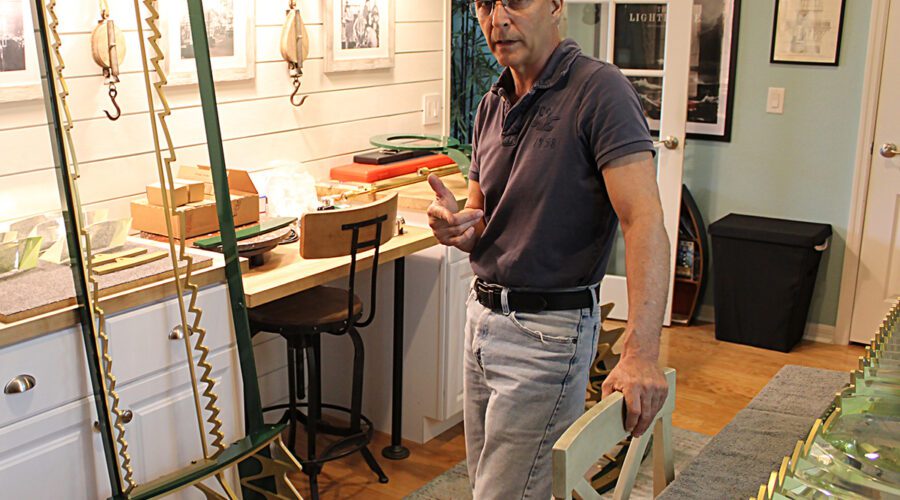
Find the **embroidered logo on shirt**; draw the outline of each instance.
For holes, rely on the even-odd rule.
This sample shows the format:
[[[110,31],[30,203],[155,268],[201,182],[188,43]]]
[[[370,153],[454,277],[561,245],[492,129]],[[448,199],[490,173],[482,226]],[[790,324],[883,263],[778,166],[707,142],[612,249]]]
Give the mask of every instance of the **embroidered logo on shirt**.
[[[557,143],[557,139],[552,137],[539,137],[537,140],[537,149],[555,149]]]
[[[549,132],[553,130],[556,121],[560,120],[560,116],[552,116],[550,107],[544,106],[539,106],[536,115],[533,119],[531,127],[537,130]]]

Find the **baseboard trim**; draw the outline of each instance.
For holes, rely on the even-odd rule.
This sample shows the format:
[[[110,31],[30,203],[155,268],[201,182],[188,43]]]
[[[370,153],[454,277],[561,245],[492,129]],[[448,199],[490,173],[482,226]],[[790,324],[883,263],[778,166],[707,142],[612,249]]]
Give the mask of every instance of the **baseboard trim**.
[[[835,338],[836,326],[817,323],[807,323],[804,333],[803,338],[805,340],[823,343],[835,344]],[[698,321],[711,323],[715,323],[715,310],[713,305],[703,304],[699,308],[695,317]]]
[[[835,344],[835,333],[836,329],[835,326],[816,323],[807,323],[806,329],[804,333],[803,339],[809,341],[831,344]]]

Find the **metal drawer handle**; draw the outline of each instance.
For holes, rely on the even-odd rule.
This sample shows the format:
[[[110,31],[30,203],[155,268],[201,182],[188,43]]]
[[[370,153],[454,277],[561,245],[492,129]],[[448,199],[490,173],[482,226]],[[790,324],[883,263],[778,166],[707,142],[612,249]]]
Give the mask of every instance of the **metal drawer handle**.
[[[170,332],[168,338],[172,340],[180,340],[184,339],[184,331],[181,325],[175,325]],[[193,334],[192,330],[190,334]],[[190,327],[189,328],[190,331]]]
[[[126,410],[122,412],[122,424],[128,424],[132,421],[134,416],[132,410]],[[98,421],[93,421],[93,428],[95,432],[100,432],[100,425]]]
[[[35,387],[36,381],[34,377],[25,373],[14,378],[5,385],[4,392],[6,394],[17,394],[26,392]]]

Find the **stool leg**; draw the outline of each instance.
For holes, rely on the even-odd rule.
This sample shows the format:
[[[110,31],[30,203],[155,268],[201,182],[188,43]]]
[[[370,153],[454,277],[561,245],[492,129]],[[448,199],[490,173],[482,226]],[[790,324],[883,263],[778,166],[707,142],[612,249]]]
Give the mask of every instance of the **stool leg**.
[[[359,432],[361,429],[361,420],[360,416],[361,412],[362,396],[364,369],[364,349],[362,339],[355,327],[348,328],[348,334],[352,341],[354,349],[353,369],[352,378],[351,413],[350,427],[352,432]]]
[[[319,347],[318,338],[305,347],[309,382],[308,399],[307,437],[308,441],[307,460],[313,463],[316,459],[316,445],[317,425],[321,417],[320,359],[318,355]],[[320,464],[309,464],[305,469],[310,479],[311,499],[318,500],[318,492],[317,475],[321,468]]]
[[[288,375],[289,391],[288,397],[289,401],[288,403],[289,407],[287,411],[289,426],[288,448],[291,453],[295,455],[296,431],[296,414],[297,410],[296,403],[297,388],[295,383],[296,379],[295,375],[296,369],[296,364],[295,359],[296,349],[289,340],[287,346]]]
[[[365,446],[360,450],[363,456],[369,467],[378,477],[380,483],[389,483],[389,478],[385,474],[378,463],[374,456],[368,448],[368,446]]]
[[[348,332],[354,347],[354,354],[351,409],[351,431],[358,432],[361,430],[361,412],[364,366],[364,346],[361,337],[355,327],[350,327]],[[360,451],[369,467],[378,477],[380,483],[387,483],[389,480],[366,445]]]

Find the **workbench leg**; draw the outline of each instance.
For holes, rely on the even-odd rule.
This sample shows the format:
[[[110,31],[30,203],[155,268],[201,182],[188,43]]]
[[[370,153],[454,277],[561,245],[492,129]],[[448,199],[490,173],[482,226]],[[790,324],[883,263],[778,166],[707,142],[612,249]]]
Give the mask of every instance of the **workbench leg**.
[[[401,258],[394,261],[394,306],[393,321],[394,325],[393,348],[392,405],[392,422],[391,445],[382,449],[382,456],[392,460],[401,460],[407,458],[410,453],[408,449],[401,445],[402,427],[402,399],[403,377],[403,352],[404,336],[403,327],[404,303],[405,259]]]

